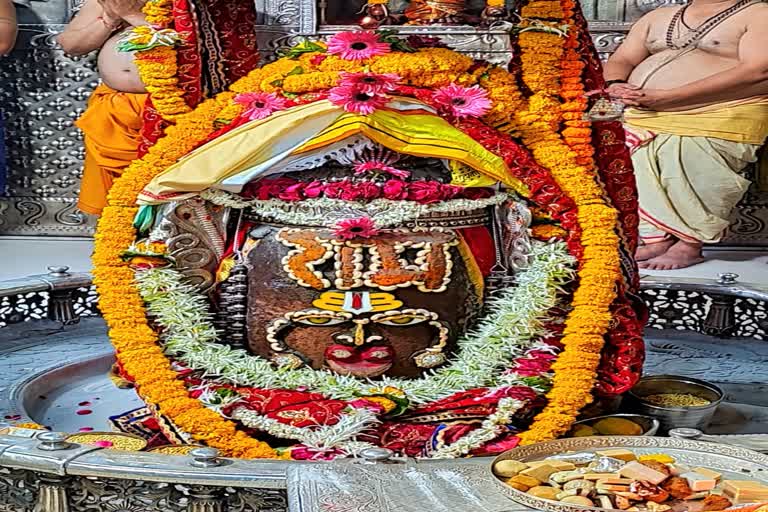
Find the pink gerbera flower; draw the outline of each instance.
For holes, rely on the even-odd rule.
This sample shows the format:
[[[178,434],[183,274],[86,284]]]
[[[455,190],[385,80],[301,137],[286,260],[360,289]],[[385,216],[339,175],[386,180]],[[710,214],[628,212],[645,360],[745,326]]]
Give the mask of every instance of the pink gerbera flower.
[[[455,84],[452,84],[436,90],[432,98],[434,102],[444,108],[455,117],[481,117],[491,108],[492,104],[488,97],[487,92],[478,85],[469,88],[460,86]]]
[[[329,100],[334,104],[340,106],[347,112],[352,112],[364,115],[368,115],[380,108],[384,107],[389,101],[389,97],[382,94],[369,94],[359,90],[355,87],[345,86],[338,86],[329,90]]]
[[[385,54],[391,51],[389,43],[380,41],[378,34],[372,31],[339,32],[329,39],[327,49],[327,53],[338,55],[345,60],[363,60],[371,57]]]
[[[393,167],[381,161],[368,161],[366,162],[359,163],[354,166],[355,174],[363,174],[371,172],[380,172],[389,174],[403,179],[410,176],[410,172]]]
[[[235,97],[234,101],[239,104],[243,105],[247,108],[242,115],[251,120],[258,120],[263,119],[269,116],[274,112],[285,109],[287,105],[287,100],[273,93],[265,93],[245,93],[239,94]]]
[[[373,94],[389,92],[396,89],[398,82],[402,79],[399,75],[392,73],[380,74],[360,72],[361,73],[354,73],[342,72],[339,84],[341,86],[355,87],[362,92],[369,94]]]
[[[359,218],[346,219],[338,222],[334,230],[334,234],[341,239],[348,240],[356,238],[369,238],[378,234],[378,230],[375,225],[374,221],[368,217],[357,217]]]

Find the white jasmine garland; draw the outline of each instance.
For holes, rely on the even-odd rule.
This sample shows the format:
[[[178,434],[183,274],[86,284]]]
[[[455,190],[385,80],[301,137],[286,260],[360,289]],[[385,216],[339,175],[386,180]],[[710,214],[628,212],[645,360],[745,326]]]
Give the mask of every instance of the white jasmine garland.
[[[241,422],[248,427],[260,430],[282,439],[296,440],[307,447],[317,451],[341,450],[348,455],[356,455],[361,450],[375,446],[373,444],[357,441],[355,437],[380,422],[371,410],[364,408],[349,409],[339,416],[339,421],[333,425],[323,425],[300,427],[285,424],[257,413],[244,407],[238,407],[232,413],[231,418]]]
[[[431,454],[431,458],[437,459],[446,458],[457,458],[466,455],[473,450],[480,447],[496,438],[504,431],[505,427],[511,420],[515,413],[521,409],[527,402],[508,397],[499,400],[497,410],[486,418],[478,428],[468,433],[451,444],[441,447]]]
[[[166,353],[193,369],[204,371],[204,377],[215,381],[268,389],[290,389],[305,388],[335,399],[350,400],[362,395],[376,393],[388,385],[402,390],[413,404],[426,404],[465,390],[502,384],[501,372],[516,358],[522,356],[546,331],[543,324],[549,320],[548,311],[557,305],[558,291],[573,278],[575,261],[568,253],[563,243],[546,244],[534,242],[529,267],[515,275],[515,286],[499,291],[486,305],[489,312],[474,329],[458,341],[456,355],[443,367],[431,371],[417,379],[385,378],[375,381],[367,381],[307,367],[297,369],[277,368],[269,361],[251,354],[245,350],[217,343],[218,335],[212,324],[206,297],[184,282],[181,274],[173,268],[159,268],[136,271],[138,288],[150,314],[161,327],[161,339]]]
[[[220,190],[209,189],[199,194],[205,200],[218,205],[238,209],[247,208],[257,216],[269,221],[295,225],[334,227],[340,219],[364,216],[370,217],[378,229],[402,225],[432,214],[478,210],[499,204],[516,197],[506,192],[498,193],[489,198],[475,199],[458,198],[432,204],[423,204],[413,201],[391,200],[380,198],[365,203],[326,198],[305,199],[296,203],[277,199],[259,200],[247,200]]]

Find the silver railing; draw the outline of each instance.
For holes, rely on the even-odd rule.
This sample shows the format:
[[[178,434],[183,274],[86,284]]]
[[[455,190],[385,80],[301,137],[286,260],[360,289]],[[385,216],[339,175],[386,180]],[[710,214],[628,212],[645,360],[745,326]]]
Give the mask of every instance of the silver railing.
[[[640,294],[650,309],[649,328],[694,331],[721,338],[738,337],[768,340],[768,285],[740,282],[738,274],[724,273],[714,279],[688,278],[644,277],[641,283]],[[0,282],[0,327],[30,321],[48,319],[65,325],[76,324],[81,317],[98,316],[96,295],[89,273],[71,273],[67,267],[51,266],[47,274],[36,275]]]
[[[90,273],[70,273],[67,266],[50,266],[47,274],[34,275],[0,282],[0,327],[27,321],[48,319],[67,325],[75,324],[83,317],[96,315],[96,297]]]
[[[195,449],[187,456],[164,455],[136,452],[124,452],[68,443],[64,433],[31,431],[30,438],[0,436],[0,510],[16,512],[93,512],[104,511],[127,512],[244,512],[248,511],[281,512],[288,510],[286,491],[286,463],[278,461],[248,461],[219,458],[216,450],[208,448]]]

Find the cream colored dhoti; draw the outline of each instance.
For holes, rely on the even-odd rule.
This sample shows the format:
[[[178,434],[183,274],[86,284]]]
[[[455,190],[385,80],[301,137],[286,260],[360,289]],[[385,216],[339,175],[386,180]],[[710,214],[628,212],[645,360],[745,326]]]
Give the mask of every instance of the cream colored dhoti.
[[[640,237],[646,243],[657,242],[671,236],[685,241],[711,243],[718,242],[729,223],[730,213],[748,189],[750,182],[740,174],[748,164],[756,161],[758,150],[768,134],[768,98],[760,97],[703,107],[681,112],[658,112],[629,109],[625,115],[625,127],[634,165],[640,206]]]

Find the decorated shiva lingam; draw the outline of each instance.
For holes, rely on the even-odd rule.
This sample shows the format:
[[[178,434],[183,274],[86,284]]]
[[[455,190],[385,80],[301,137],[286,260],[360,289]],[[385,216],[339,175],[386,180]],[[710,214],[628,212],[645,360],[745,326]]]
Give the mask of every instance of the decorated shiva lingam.
[[[611,306],[622,288],[616,214],[606,199],[582,139],[568,140],[570,122],[551,122],[558,103],[551,81],[529,80],[533,101],[517,88],[518,80],[535,77],[529,69],[518,78],[505,69],[469,58],[425,37],[416,48],[389,32],[357,31],[336,34],[324,44],[304,42],[232,85],[231,89],[184,116],[115,185],[99,225],[94,274],[122,377],[135,384],[162,444],[206,444],[230,457],[324,459],[356,455],[368,448],[386,448],[402,455],[439,458],[497,453],[515,445],[549,439],[566,433],[590,395],[602,357],[604,335],[615,325],[629,333],[641,330],[627,316],[614,324]],[[541,36],[554,45],[563,34],[534,28],[519,35],[527,52]],[[559,63],[544,60],[549,76],[558,77]],[[458,3],[441,13],[460,14]],[[623,386],[636,378],[623,373]]]

